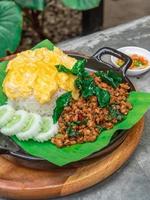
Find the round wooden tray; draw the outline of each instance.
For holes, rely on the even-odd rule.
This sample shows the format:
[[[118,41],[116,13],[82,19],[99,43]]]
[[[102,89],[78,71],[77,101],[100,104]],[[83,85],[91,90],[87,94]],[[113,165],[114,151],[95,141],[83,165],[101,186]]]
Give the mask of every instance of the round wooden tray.
[[[63,196],[77,192],[87,188],[105,179],[112,174],[122,166],[128,159],[132,154],[136,148],[141,138],[144,126],[144,119],[141,119],[133,128],[129,130],[129,134],[123,142],[118,148],[108,155],[101,158],[90,159],[90,160],[80,162],[73,167],[60,168],[52,169],[48,171],[36,170],[31,169],[20,166],[13,163],[1,156],[0,157],[0,196],[3,197],[18,199],[43,199],[51,197],[58,197]]]

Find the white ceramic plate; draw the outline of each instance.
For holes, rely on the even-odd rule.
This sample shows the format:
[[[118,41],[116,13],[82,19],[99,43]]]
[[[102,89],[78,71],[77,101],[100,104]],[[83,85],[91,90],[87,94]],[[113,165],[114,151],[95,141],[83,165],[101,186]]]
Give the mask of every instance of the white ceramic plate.
[[[139,47],[133,46],[126,46],[128,47],[123,47],[116,50],[118,50],[130,56],[130,55],[137,54],[144,57],[149,61],[149,65],[148,66],[144,68],[134,69],[128,69],[127,71],[127,75],[132,76],[137,76],[142,74],[148,71],[149,69],[150,71],[150,52],[147,50]],[[111,55],[111,60],[114,65],[118,67],[119,67],[121,66],[117,65],[117,58],[112,56]]]

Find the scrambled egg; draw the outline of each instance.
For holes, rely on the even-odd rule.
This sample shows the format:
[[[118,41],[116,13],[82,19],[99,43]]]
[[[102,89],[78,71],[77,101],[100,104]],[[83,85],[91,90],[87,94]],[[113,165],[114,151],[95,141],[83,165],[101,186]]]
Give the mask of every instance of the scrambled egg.
[[[76,61],[76,59],[69,56],[65,54],[59,49],[55,47],[53,51],[48,50],[47,48],[43,48],[37,49],[33,51],[29,50],[17,54],[17,57],[12,60],[8,63],[7,70],[7,74],[3,83],[3,87],[4,91],[8,98],[13,99],[11,100],[26,98],[33,95],[40,104],[46,103],[50,101],[52,96],[60,89],[67,91],[72,91],[73,98],[76,99],[78,98],[79,94],[78,90],[74,87],[74,83],[76,76],[57,71],[55,65],[61,64],[68,68],[72,68]]]

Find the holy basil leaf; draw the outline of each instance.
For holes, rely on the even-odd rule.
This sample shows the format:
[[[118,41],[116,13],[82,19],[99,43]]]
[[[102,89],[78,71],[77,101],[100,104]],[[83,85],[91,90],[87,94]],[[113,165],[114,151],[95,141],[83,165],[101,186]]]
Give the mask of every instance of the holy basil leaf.
[[[99,125],[96,125],[96,127],[99,131],[99,133],[100,133],[105,130],[107,129]]]
[[[95,90],[96,95],[98,99],[98,104],[99,102],[100,107],[105,107],[109,105],[110,99],[110,95],[108,91],[100,88],[98,87],[96,87]]]
[[[63,65],[56,65],[55,67],[57,68],[58,72],[71,73],[72,73],[70,69],[67,68]]]
[[[83,119],[85,120],[77,121],[73,121],[66,124],[67,126],[71,126],[69,125],[73,126],[82,125],[86,125],[88,121],[87,119]]]
[[[107,83],[113,87],[115,88],[123,81],[121,76],[117,73],[111,70],[109,70],[106,72],[101,71],[95,72],[95,75],[101,78],[101,80]]]
[[[83,98],[87,98],[94,95],[95,93],[95,86],[96,86],[94,82],[94,80],[84,68],[84,72],[83,70],[75,81],[75,85],[80,91]]]
[[[69,137],[76,137],[80,135],[80,133],[72,128],[78,125],[81,125],[87,123],[87,121],[83,120],[81,121],[76,121],[67,123],[67,127],[66,131]]]
[[[58,71],[58,72],[71,73],[71,74],[79,76],[83,74],[82,73],[86,70],[84,69],[86,62],[86,60],[84,59],[80,60],[78,60],[72,68],[73,69],[69,69],[67,68],[63,65],[56,65],[56,67]]]
[[[77,88],[82,91],[83,90],[83,86],[84,80],[87,80],[91,78],[91,77],[87,71],[86,70],[79,76],[78,77],[75,81],[75,83],[74,83]]]
[[[85,70],[85,65],[87,61],[85,60],[87,59],[81,59],[83,60],[78,60],[75,64],[71,70],[74,75],[78,75],[78,76],[83,74],[83,73]]]
[[[53,121],[55,124],[58,120],[60,116],[64,109],[64,107],[68,105],[72,97],[71,92],[68,92],[64,94],[59,97],[56,101],[56,106],[53,112],[53,117],[52,115]]]
[[[82,80],[79,76],[75,81],[74,83],[75,87],[76,87],[80,90],[82,90]]]
[[[92,78],[90,78],[88,79],[83,81],[82,91],[81,95],[82,93],[83,98],[87,98],[94,95],[95,93],[95,86],[94,82]]]
[[[121,83],[123,82],[123,80],[122,76],[113,70],[108,70],[108,71],[107,73],[108,77],[112,78],[117,86]]]
[[[117,109],[115,105],[112,105],[108,107],[109,109],[109,113],[111,118],[115,118],[119,121],[122,121],[125,117],[125,115],[124,115]]]
[[[81,125],[86,125],[88,121],[89,120],[85,119],[80,121],[75,121],[66,123],[67,128],[66,131],[69,137],[76,137],[80,135],[80,133],[78,131],[74,130],[74,127]]]
[[[102,79],[101,80],[107,83],[113,87],[116,88],[118,84],[115,82],[113,78],[108,76],[108,74],[102,71],[99,71],[94,74]]]
[[[81,76],[78,77],[75,81],[75,85],[80,91],[83,98],[87,98],[91,96],[96,95],[98,99],[98,104],[99,102],[100,107],[104,107],[108,105],[110,101],[110,95],[108,91],[100,88],[96,86],[95,82],[94,81],[93,77],[91,77],[87,71],[84,71]]]
[[[80,135],[80,133],[76,131],[70,126],[69,126],[66,131],[69,137],[76,137]]]

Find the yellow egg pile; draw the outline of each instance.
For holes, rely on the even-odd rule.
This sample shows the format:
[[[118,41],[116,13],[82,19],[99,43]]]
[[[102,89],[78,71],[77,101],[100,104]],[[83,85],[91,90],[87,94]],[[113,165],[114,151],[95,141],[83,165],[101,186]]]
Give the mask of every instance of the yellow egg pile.
[[[62,89],[66,91],[72,91],[73,98],[76,99],[78,98],[79,94],[78,90],[75,88],[74,83],[76,76],[57,71],[56,65],[61,64],[70,69],[72,68],[76,61],[76,59],[71,57],[67,55],[62,51],[58,48],[55,47],[53,51],[51,51],[46,48],[41,48],[34,50],[28,50],[17,54],[17,56],[8,63],[7,70],[7,74],[3,83],[3,89],[7,97],[13,100],[18,99],[26,98],[33,95],[37,101],[41,104],[48,103],[51,99],[51,98],[58,90]]]

